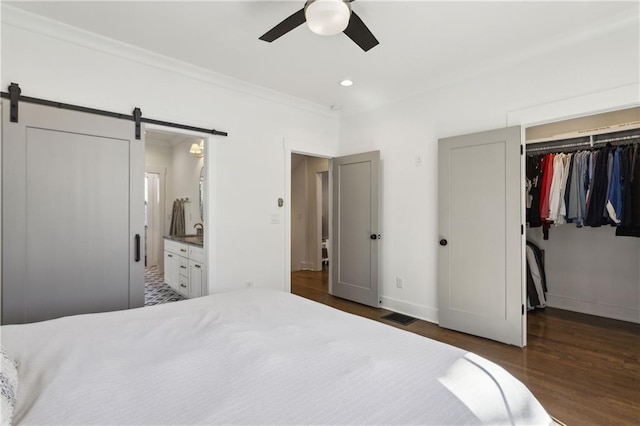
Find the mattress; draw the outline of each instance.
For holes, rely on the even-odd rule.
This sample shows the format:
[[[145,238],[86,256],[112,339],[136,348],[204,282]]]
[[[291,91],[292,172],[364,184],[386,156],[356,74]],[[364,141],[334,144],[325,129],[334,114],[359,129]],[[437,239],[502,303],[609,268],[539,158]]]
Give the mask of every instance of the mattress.
[[[297,424],[423,424],[446,425],[473,424],[554,424],[530,391],[504,369],[478,355],[396,328],[350,314],[280,291],[250,289],[223,293],[167,304],[115,312],[73,316],[38,323],[1,326],[2,348],[17,362],[19,383],[13,424]]]

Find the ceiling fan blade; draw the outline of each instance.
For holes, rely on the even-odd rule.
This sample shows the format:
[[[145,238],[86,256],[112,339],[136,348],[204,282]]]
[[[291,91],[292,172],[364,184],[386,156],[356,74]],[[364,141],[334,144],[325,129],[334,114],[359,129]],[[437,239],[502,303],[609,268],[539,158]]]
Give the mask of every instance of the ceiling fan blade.
[[[271,42],[275,40],[304,23],[306,20],[304,8],[294,13],[285,19],[259,38],[259,39],[267,42]]]
[[[344,32],[347,36],[366,52],[372,48],[379,44],[379,42],[356,13],[352,11],[350,20],[348,25]]]

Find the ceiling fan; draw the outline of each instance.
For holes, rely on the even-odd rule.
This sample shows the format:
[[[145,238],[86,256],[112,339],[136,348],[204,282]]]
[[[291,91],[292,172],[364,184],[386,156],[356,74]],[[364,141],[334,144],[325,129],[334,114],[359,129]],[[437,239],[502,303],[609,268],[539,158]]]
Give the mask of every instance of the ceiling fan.
[[[355,0],[307,0],[303,8],[285,19],[263,35],[259,39],[270,43],[306,22],[312,32],[322,35],[333,35],[343,32],[365,52],[376,46],[379,42],[356,13],[352,11],[350,3]]]

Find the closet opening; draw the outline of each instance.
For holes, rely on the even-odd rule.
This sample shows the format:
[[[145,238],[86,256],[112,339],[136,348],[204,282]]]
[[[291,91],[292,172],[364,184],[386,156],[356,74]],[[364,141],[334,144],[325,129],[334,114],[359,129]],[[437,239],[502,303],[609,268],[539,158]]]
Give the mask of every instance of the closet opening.
[[[527,128],[525,137],[526,217],[527,309],[530,315],[528,319],[543,320],[546,312],[560,310],[640,324],[640,107],[626,109],[540,125]]]

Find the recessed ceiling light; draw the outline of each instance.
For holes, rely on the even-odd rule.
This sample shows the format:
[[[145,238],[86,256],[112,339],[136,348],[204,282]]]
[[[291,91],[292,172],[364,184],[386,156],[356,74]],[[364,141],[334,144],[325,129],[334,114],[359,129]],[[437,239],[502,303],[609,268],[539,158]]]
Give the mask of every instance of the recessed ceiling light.
[[[344,87],[349,87],[353,85],[354,83],[353,81],[348,79],[341,80],[339,84]]]

